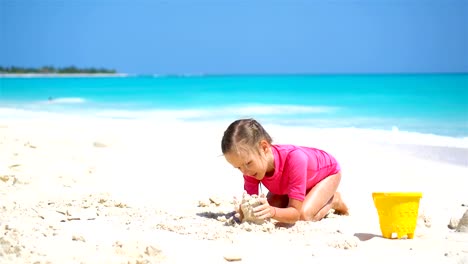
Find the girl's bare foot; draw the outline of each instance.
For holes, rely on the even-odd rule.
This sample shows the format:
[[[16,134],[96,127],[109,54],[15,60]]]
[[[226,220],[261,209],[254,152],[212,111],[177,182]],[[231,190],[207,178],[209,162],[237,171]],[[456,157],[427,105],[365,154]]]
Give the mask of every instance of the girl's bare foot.
[[[341,194],[338,192],[336,192],[333,197],[332,204],[332,209],[334,209],[336,214],[343,215],[349,215],[348,208],[341,198]]]

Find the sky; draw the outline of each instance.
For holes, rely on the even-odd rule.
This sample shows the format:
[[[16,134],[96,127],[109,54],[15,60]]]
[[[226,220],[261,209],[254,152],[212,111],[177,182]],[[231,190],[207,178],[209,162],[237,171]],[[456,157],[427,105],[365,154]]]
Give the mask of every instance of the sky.
[[[0,66],[39,67],[47,65],[62,67],[74,65],[81,68],[92,67],[114,69],[121,73],[138,74],[306,74],[367,73],[401,73],[468,72],[468,0],[193,0],[0,0]]]

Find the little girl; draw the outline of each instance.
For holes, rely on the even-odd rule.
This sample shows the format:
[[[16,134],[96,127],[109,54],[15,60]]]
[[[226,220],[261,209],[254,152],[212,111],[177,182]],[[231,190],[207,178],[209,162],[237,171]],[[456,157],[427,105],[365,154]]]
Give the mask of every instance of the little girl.
[[[349,210],[342,200],[340,194],[336,191],[341,179],[340,166],[334,157],[322,150],[314,148],[290,145],[284,145],[272,144],[272,139],[262,126],[255,119],[239,119],[230,124],[224,133],[221,145],[225,160],[243,173],[244,181],[244,189],[249,195],[258,194],[260,182],[269,190],[266,197],[261,198],[262,204],[254,208],[255,216],[261,219],[272,218],[280,222],[289,223],[294,223],[299,220],[319,221],[333,208],[335,213],[347,215]]]

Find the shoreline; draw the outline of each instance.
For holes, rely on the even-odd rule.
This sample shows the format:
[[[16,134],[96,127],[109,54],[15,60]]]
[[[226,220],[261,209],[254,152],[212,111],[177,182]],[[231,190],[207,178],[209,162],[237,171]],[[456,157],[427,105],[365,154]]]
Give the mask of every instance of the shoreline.
[[[98,125],[101,123],[116,125],[123,124],[141,126],[151,126],[156,122],[163,122],[174,125],[177,124],[190,128],[205,127],[222,130],[232,120],[227,118],[222,119],[204,120],[206,119],[197,120],[185,119],[185,111],[168,111],[164,110],[148,111],[148,116],[143,115],[121,114],[112,114],[112,111],[102,111],[101,113],[87,112],[61,112],[19,109],[9,107],[5,108],[0,107],[0,125],[7,122],[14,123],[28,124],[28,122],[34,122],[39,120],[46,123],[52,123],[62,121],[67,122],[67,120],[80,123],[85,126],[88,124]],[[286,135],[286,131],[290,131],[294,134],[303,135],[309,134],[313,137],[318,136],[324,136],[327,138],[335,137],[338,141],[351,141],[355,139],[379,145],[383,147],[390,147],[398,145],[405,147],[416,145],[431,147],[447,147],[464,149],[468,149],[468,136],[458,136],[444,135],[411,131],[388,129],[344,127],[324,127],[302,126],[292,126],[281,124],[274,124],[270,122],[264,122],[265,127],[281,135]],[[79,98],[57,98],[60,102],[64,101],[68,104],[80,104]],[[294,137],[284,137],[288,140],[297,141]],[[54,102],[44,100],[44,104],[49,103],[53,105]],[[282,140],[283,136],[277,138]]]
[[[87,109],[79,108],[81,104],[88,102],[80,97],[64,97],[62,98],[51,98],[36,102],[37,108],[17,108],[10,106],[0,107],[0,121],[5,120],[17,122],[17,121],[26,122],[30,120],[39,118],[43,120],[51,119],[55,120],[62,119],[66,120],[70,118],[83,121],[89,120],[108,122],[106,120],[114,122],[120,122],[149,123],[159,121],[176,123],[197,124],[201,125],[208,124],[225,125],[237,116],[230,117],[228,116],[211,118],[197,118],[197,116],[209,115],[208,110],[192,109],[170,110],[164,109],[134,110],[96,109],[89,108]],[[395,129],[395,126],[390,127],[375,128],[340,126],[336,125],[328,127],[324,126],[276,124],[271,120],[261,122],[265,125],[282,131],[286,129],[302,134],[302,131],[308,131],[311,133],[320,133],[320,131],[327,131],[339,137],[347,134],[378,143],[409,144],[437,146],[446,146],[468,148],[468,135],[459,135],[441,134]],[[65,110],[58,108],[61,105],[66,105],[72,108]],[[261,115],[256,120],[263,121]],[[45,107],[51,107],[49,110]],[[51,108],[57,106],[57,108]]]

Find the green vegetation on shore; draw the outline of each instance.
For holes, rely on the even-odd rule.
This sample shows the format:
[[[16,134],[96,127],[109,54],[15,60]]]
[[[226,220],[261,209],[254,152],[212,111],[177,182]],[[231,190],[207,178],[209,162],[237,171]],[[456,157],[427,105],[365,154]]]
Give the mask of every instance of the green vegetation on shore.
[[[94,67],[88,68],[78,68],[74,66],[70,66],[61,68],[56,68],[52,66],[45,66],[38,68],[28,68],[12,66],[10,67],[4,67],[0,66],[0,73],[19,74],[113,74],[117,73],[115,69],[95,68]]]

